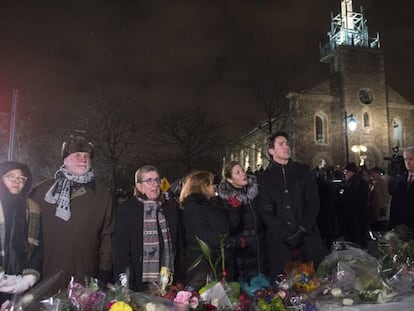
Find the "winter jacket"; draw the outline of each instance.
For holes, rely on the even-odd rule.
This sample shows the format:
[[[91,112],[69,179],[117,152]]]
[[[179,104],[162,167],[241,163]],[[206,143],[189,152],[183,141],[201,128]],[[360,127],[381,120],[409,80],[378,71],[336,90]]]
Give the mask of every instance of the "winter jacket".
[[[340,196],[341,207],[339,216],[340,216],[341,231],[345,239],[355,243],[362,247],[366,247],[369,223],[368,214],[369,188],[367,182],[358,174],[354,174],[350,179],[345,182],[343,192]]]
[[[53,295],[60,289],[66,289],[72,275],[77,282],[83,283],[86,277],[96,277],[100,273],[110,273],[112,266],[112,258],[111,237],[113,230],[113,211],[111,194],[98,184],[90,183],[82,186],[72,191],[70,204],[71,216],[69,220],[65,221],[55,216],[56,210],[56,204],[50,204],[44,200],[45,194],[56,180],[52,179],[39,184],[32,192],[31,196],[37,203],[41,209],[44,244],[43,277],[47,279],[62,271],[58,278],[49,289],[48,294]]]
[[[113,240],[114,266],[114,273],[116,278],[121,273],[125,273],[129,269],[130,274],[129,283],[130,290],[140,291],[147,289],[147,285],[142,282],[143,243],[143,234],[144,206],[136,197],[132,197],[120,205],[116,208],[115,227]],[[173,251],[175,253],[177,237],[177,207],[168,201],[161,206],[164,212],[171,235]]]
[[[213,261],[220,255],[220,237],[229,234],[230,230],[228,215],[224,209],[220,199],[216,198],[208,200],[203,194],[195,193],[190,195],[182,202],[180,214],[183,232],[182,231],[183,241],[183,267],[180,271],[184,271],[186,275],[185,280],[186,284],[198,289],[205,284],[207,276],[213,274],[206,260],[203,259],[198,266],[190,271],[187,271],[195,261],[202,253],[200,247],[195,238],[197,237],[209,245],[212,253]],[[221,265],[218,265],[218,272],[221,272]]]
[[[233,268],[233,278],[236,280],[247,281],[252,277],[260,273],[267,274],[267,264],[264,243],[264,227],[257,210],[253,202],[258,193],[258,186],[255,176],[248,175],[248,185],[242,188],[236,188],[223,179],[218,188],[218,194],[223,200],[224,206],[229,215],[231,231],[230,236],[237,238],[238,242],[232,254],[234,267]]]
[[[21,163],[12,161],[1,163],[0,170],[0,176],[3,176],[13,169],[20,169],[27,179],[20,193],[16,194],[11,194],[9,190],[2,180],[0,180],[0,210],[1,216],[0,228],[2,237],[0,243],[0,247],[2,251],[2,256],[0,256],[0,270],[9,275],[22,275],[31,274],[35,276],[37,281],[41,278],[42,266],[42,236],[40,214],[39,206],[27,196],[32,184],[32,176],[29,168],[25,165]],[[11,298],[11,294],[0,293],[0,304]]]
[[[287,164],[282,165],[272,161],[268,167],[259,177],[259,194],[256,200],[256,205],[265,224],[266,230],[266,247],[269,263],[269,274],[272,279],[276,279],[279,274],[283,273],[285,264],[292,259],[292,251],[285,245],[284,240],[295,232],[301,227],[305,230],[304,244],[301,250],[304,259],[308,261],[313,261],[316,266],[320,263],[326,254],[326,250],[322,242],[316,222],[319,211],[319,204],[318,187],[313,172],[305,165],[289,160]]]
[[[402,224],[414,229],[414,183],[408,184],[407,180],[408,178],[408,172],[406,171],[405,173],[397,177],[390,178],[389,187],[389,191],[392,197],[391,201],[390,212],[390,224],[391,228]]]

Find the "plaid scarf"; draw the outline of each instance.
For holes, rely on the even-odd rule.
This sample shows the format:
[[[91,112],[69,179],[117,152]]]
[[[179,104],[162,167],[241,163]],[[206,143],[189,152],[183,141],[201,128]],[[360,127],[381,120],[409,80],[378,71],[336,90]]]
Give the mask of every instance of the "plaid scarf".
[[[57,204],[55,216],[63,220],[68,221],[71,216],[70,206],[71,192],[72,187],[81,184],[86,184],[92,182],[94,179],[94,174],[92,170],[89,171],[83,175],[79,176],[74,175],[70,174],[64,166],[61,166],[55,174],[55,183],[51,187],[45,194],[45,201],[51,204]]]
[[[157,202],[152,200],[146,200],[142,198],[137,199],[142,203],[144,208],[143,227],[143,265],[142,282],[159,282],[160,267],[163,266],[169,267],[173,273],[173,256],[171,235],[161,202]]]

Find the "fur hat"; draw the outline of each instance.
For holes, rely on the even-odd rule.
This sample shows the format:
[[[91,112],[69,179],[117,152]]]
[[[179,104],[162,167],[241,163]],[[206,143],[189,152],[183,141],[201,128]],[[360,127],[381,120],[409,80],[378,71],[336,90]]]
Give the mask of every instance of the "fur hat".
[[[349,162],[344,168],[344,170],[346,170],[356,173],[358,172],[358,169],[355,163],[353,162]]]
[[[91,159],[92,159],[94,154],[93,145],[92,143],[87,141],[84,137],[80,136],[71,136],[67,141],[63,142],[61,156],[62,154],[62,159],[64,159],[71,154],[77,152],[85,152],[89,153]]]

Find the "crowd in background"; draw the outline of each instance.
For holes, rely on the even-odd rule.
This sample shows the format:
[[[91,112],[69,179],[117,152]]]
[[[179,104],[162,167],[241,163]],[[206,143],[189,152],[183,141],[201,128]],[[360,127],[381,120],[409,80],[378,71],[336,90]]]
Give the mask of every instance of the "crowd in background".
[[[220,271],[221,277],[247,283],[255,276],[262,275],[273,281],[282,273],[287,262],[294,260],[314,261],[315,267],[322,261],[333,241],[340,239],[350,241],[362,248],[368,247],[370,230],[386,230],[402,224],[414,229],[414,147],[405,148],[404,155],[405,170],[385,178],[381,168],[364,169],[351,162],[337,171],[328,171],[323,168],[312,169],[291,159],[288,135],[278,131],[268,139],[269,166],[254,173],[235,160],[226,164],[220,178],[205,170],[193,171],[167,193],[160,189],[161,175],[155,166],[147,165],[139,168],[134,175],[134,194],[115,201],[110,193],[97,183],[92,168],[94,146],[82,137],[72,137],[63,144],[61,165],[54,176],[31,189],[32,178],[29,167],[17,162],[4,162],[0,167],[0,302],[7,304],[13,294],[25,292],[43,278],[55,276],[56,280],[44,295],[51,295],[66,287],[71,277],[83,282],[85,276],[95,277],[104,283],[116,281],[120,276],[128,276],[130,288],[137,291],[147,290],[154,284],[162,285],[171,281],[171,277],[196,289],[201,288],[209,277],[217,278],[217,273],[208,262],[220,257],[227,258]],[[209,247],[208,258],[199,249],[205,244]]]

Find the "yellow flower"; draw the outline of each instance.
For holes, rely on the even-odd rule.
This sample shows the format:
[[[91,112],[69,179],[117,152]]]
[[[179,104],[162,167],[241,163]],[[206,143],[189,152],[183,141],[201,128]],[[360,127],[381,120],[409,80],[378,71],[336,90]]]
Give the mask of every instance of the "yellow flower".
[[[110,311],[133,311],[130,305],[124,302],[120,301],[116,302],[111,306]]]

